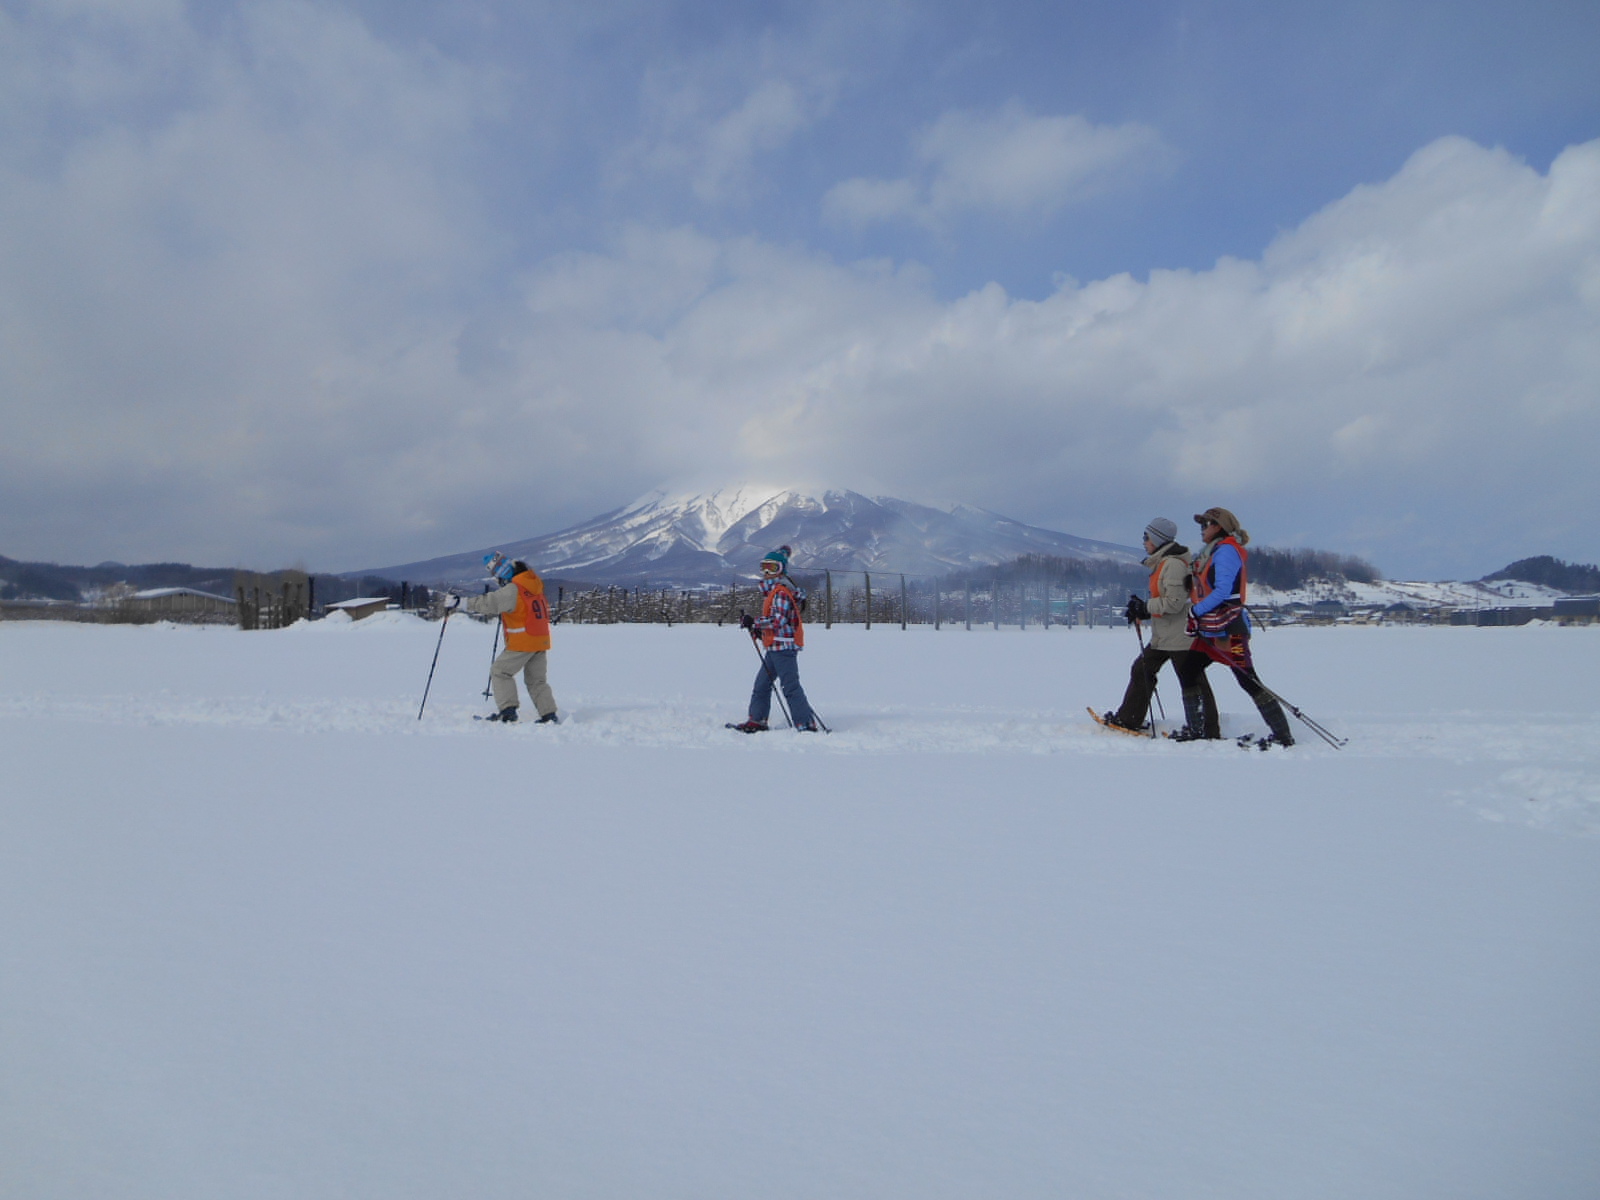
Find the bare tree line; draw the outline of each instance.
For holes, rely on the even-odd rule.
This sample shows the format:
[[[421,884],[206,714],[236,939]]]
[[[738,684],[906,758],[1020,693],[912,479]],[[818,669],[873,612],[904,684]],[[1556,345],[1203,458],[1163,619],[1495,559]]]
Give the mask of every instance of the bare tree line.
[[[980,582],[888,572],[795,571],[792,575],[806,593],[804,619],[809,625],[860,624],[865,626],[958,625],[1061,625],[1105,622],[1127,600],[1121,586],[1060,585],[1049,579],[997,573]],[[737,624],[742,613],[759,614],[763,598],[753,582],[732,579],[727,587],[691,589],[607,586],[571,590],[558,586],[551,605],[558,624]]]

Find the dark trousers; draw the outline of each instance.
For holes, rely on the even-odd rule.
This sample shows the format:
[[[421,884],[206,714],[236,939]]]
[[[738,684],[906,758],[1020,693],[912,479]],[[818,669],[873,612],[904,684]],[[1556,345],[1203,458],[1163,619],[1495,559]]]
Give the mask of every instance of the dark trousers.
[[[1216,651],[1229,666],[1237,682],[1254,703],[1274,735],[1286,744],[1292,744],[1293,740],[1287,719],[1278,701],[1262,684],[1255,672],[1249,649],[1249,639],[1243,636],[1216,640]],[[1200,709],[1204,735],[1209,738],[1220,737],[1220,721],[1214,697],[1205,681],[1205,672],[1213,657],[1201,651],[1190,651],[1175,664],[1187,703],[1193,689],[1205,686]]]
[[[1160,669],[1166,663],[1171,661],[1183,687],[1182,661],[1195,652],[1188,650],[1162,650],[1151,646],[1145,648],[1131,665],[1129,682],[1115,717],[1117,722],[1127,728],[1137,729],[1145,723]],[[1214,714],[1216,708],[1203,663],[1194,677],[1196,681],[1193,686],[1200,688],[1205,703]]]
[[[782,689],[792,719],[797,726],[806,726],[812,722],[812,711],[799,679],[796,650],[774,650],[765,652],[762,665],[755,678],[749,709],[749,717],[753,720],[764,722],[768,721],[775,676]]]

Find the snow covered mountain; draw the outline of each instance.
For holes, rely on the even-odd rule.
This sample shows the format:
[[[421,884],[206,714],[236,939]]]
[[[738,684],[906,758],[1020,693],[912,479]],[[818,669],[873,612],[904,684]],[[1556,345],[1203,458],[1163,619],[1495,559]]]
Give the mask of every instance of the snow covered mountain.
[[[725,582],[730,576],[752,574],[762,554],[781,544],[792,546],[795,567],[933,574],[1000,563],[1031,553],[1074,558],[1110,558],[1135,561],[1141,556],[1134,548],[1033,527],[985,510],[958,505],[947,511],[894,498],[831,490],[814,497],[792,489],[743,484],[704,493],[651,492],[616,510],[556,533],[439,558],[359,572],[425,583],[465,583],[481,578],[483,555],[493,550],[524,560],[546,575],[605,584],[695,586]]]

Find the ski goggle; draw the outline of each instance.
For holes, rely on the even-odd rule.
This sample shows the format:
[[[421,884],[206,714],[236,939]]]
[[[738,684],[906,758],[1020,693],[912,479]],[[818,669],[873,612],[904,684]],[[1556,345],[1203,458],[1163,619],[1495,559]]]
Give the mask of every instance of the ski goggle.
[[[515,573],[514,563],[498,551],[484,556],[484,564],[487,575],[504,583],[510,581]]]

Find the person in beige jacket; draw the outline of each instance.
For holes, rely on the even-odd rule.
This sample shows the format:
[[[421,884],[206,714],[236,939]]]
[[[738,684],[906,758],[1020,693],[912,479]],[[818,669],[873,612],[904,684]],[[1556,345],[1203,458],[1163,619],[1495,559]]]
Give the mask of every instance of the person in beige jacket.
[[[486,564],[502,586],[477,597],[449,596],[444,606],[451,611],[460,606],[475,614],[500,617],[504,636],[504,649],[491,665],[491,684],[497,712],[486,719],[509,724],[518,721],[517,674],[522,675],[529,697],[539,714],[538,724],[559,724],[556,701],[547,681],[547,654],[551,645],[549,612],[541,577],[522,561],[507,562],[495,554]]]
[[[1129,681],[1121,704],[1104,718],[1108,723],[1130,730],[1145,730],[1152,696],[1160,668],[1171,660],[1176,673],[1184,655],[1192,654],[1193,636],[1186,632],[1189,603],[1189,549],[1176,541],[1177,525],[1171,520],[1160,516],[1147,524],[1142,538],[1146,556],[1142,565],[1149,571],[1149,599],[1132,596],[1125,614],[1129,624],[1146,621],[1150,622],[1151,640],[1132,664]],[[1193,672],[1197,678],[1195,702],[1204,701],[1201,711],[1216,712],[1208,680],[1203,672]]]

